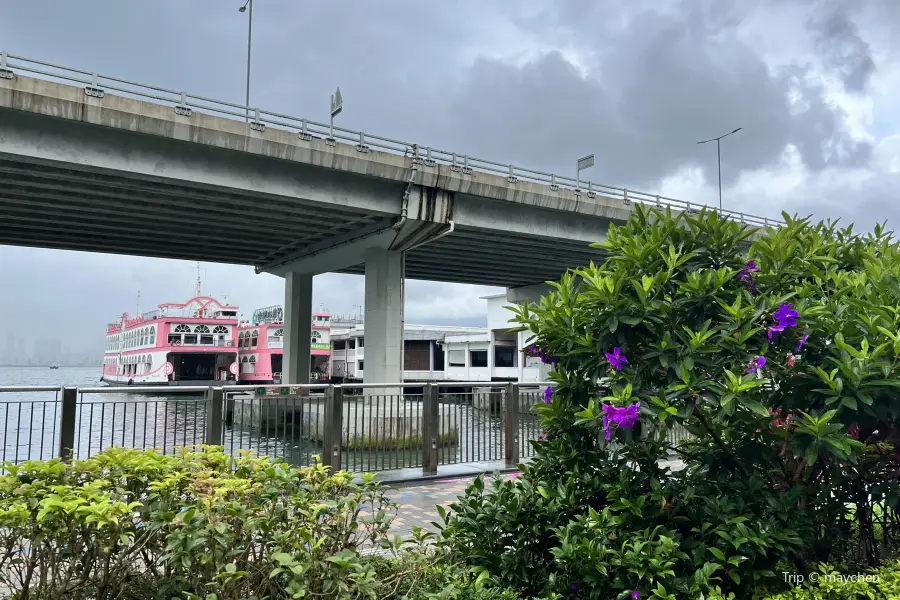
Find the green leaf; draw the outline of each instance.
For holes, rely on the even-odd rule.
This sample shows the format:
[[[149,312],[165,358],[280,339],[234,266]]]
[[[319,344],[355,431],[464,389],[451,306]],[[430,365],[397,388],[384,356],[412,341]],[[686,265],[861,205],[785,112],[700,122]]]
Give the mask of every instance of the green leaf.
[[[841,397],[841,403],[846,407],[854,411],[858,410],[858,406],[856,398],[849,397],[843,396],[845,397]]]
[[[766,417],[770,416],[769,410],[759,402],[755,400],[748,400],[743,401],[742,405],[757,414],[761,416]]]
[[[709,547],[708,549],[710,552],[712,554],[718,559],[722,561],[726,560],[725,554],[719,549],[715,547]]]

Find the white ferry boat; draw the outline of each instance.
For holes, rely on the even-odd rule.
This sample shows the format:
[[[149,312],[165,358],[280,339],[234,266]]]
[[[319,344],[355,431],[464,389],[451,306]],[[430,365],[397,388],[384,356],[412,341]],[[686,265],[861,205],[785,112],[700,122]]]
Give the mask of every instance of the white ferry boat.
[[[112,385],[200,385],[236,379],[240,371],[235,340],[238,326],[238,307],[225,304],[213,298],[199,294],[184,303],[160,304],[156,310],[132,317],[126,312],[119,321],[107,326],[102,381]]]

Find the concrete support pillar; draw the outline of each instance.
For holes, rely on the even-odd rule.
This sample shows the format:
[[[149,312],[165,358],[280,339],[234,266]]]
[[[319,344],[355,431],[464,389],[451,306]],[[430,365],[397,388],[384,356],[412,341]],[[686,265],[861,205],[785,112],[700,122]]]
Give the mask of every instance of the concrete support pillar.
[[[401,382],[403,374],[403,278],[404,258],[402,252],[371,248],[365,252],[365,358],[364,383],[388,383]]]
[[[283,340],[283,365],[282,382],[288,384],[305,384],[310,382],[311,356],[311,346],[312,294],[313,290],[312,275],[288,272],[285,277],[285,297],[284,308],[285,334]]]

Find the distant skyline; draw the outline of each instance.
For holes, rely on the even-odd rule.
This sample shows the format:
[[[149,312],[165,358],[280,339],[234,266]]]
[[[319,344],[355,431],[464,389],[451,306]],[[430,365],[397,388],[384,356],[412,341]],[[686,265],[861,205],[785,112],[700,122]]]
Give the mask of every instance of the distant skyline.
[[[282,113],[326,121],[330,95],[339,85],[345,102],[337,121],[340,126],[549,172],[574,175],[576,158],[594,153],[597,165],[582,175],[595,181],[712,205],[718,205],[716,148],[696,142],[742,127],[722,143],[723,207],[773,218],[786,212],[856,221],[863,230],[884,219],[895,229],[900,216],[900,52],[900,2],[828,0],[632,0],[460,0],[453,2],[318,0],[262,0],[254,5],[251,104]],[[2,3],[0,39],[6,52],[238,103],[244,102],[247,20],[234,4],[217,0],[123,2],[119,0],[32,0]],[[0,246],[0,345],[8,332],[27,340],[58,340],[72,352],[102,352],[105,325],[125,312],[154,305],[191,298],[195,276],[192,262]],[[404,315],[408,323],[484,324],[484,296],[500,288],[408,281]],[[204,264],[204,291],[240,305],[242,313],[283,301],[283,280],[243,266]],[[327,273],[314,278],[314,306],[345,314],[363,303],[363,277]]]

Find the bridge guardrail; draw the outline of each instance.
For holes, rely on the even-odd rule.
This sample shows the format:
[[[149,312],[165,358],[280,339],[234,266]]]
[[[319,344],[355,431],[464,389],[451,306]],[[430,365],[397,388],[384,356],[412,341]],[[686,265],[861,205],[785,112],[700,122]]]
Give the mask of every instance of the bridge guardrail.
[[[0,79],[13,79],[17,71],[83,85],[87,96],[103,99],[108,89],[130,97],[153,100],[172,105],[176,114],[189,117],[194,110],[233,117],[246,119],[250,128],[261,132],[269,125],[296,132],[300,140],[323,139],[332,144],[340,142],[356,145],[357,152],[366,152],[371,148],[410,157],[413,162],[427,166],[443,164],[460,173],[475,176],[477,172],[506,176],[510,183],[525,181],[547,185],[554,191],[564,188],[591,198],[598,195],[619,199],[627,203],[637,203],[687,212],[697,212],[710,206],[660,195],[599,183],[493,161],[416,143],[402,141],[258,108],[147,84],[16,55],[0,51]],[[784,226],[781,220],[724,209],[717,212],[729,219],[755,227]]]

